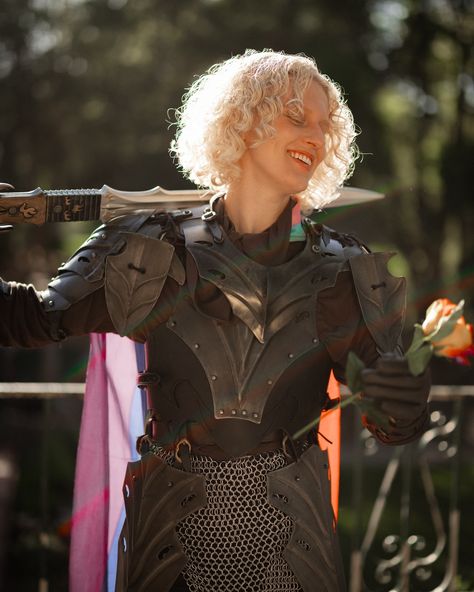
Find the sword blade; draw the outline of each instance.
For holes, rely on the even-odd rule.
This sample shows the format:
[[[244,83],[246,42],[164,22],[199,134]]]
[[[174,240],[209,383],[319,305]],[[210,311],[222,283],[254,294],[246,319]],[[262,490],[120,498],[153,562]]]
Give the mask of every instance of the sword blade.
[[[132,214],[148,214],[182,208],[189,208],[205,203],[215,194],[211,191],[199,190],[166,190],[159,186],[146,191],[120,191],[105,185],[100,189],[71,189],[45,190],[38,188],[29,192],[0,192],[0,223],[14,224],[23,223],[42,224],[46,222],[65,222],[99,220],[106,222],[117,217]],[[383,198],[383,194],[359,188],[343,187],[341,191],[340,197],[324,209],[370,202]]]

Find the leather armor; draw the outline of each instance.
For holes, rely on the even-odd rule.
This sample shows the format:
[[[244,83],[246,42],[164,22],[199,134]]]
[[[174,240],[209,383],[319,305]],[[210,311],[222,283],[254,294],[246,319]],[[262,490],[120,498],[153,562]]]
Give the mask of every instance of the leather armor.
[[[331,367],[329,356],[318,338],[315,315],[317,295],[323,289],[333,286],[339,273],[347,264],[345,256],[335,255],[334,245],[308,237],[304,250],[289,262],[273,267],[265,267],[246,257],[223,234],[220,238],[216,222],[203,223],[200,217],[183,222],[181,226],[186,242],[186,248],[193,258],[200,278],[215,285],[226,297],[234,315],[228,323],[201,313],[195,287],[186,282],[181,288],[176,307],[166,324],[159,327],[149,338],[147,344],[147,376],[150,408],[154,410],[156,421],[154,439],[166,446],[192,431],[195,441],[216,444],[228,457],[246,455],[271,433],[280,430],[291,434],[307,423],[309,417],[317,417],[325,402],[326,387]],[[343,255],[360,253],[358,246],[342,250]],[[155,384],[149,377],[156,376]]]
[[[41,294],[44,309],[54,320],[52,330],[58,340],[65,337],[60,328],[61,313],[72,305],[100,289],[104,288],[108,312],[118,334],[122,336],[129,334],[151,311],[158,300],[167,277],[171,277],[179,284],[183,284],[185,278],[184,267],[175,252],[174,246],[166,240],[166,222],[172,219],[167,215],[157,216],[137,215],[120,217],[97,229],[68,261],[61,266],[58,274]]]
[[[44,295],[44,306],[57,314],[96,289],[104,288],[109,314],[119,334],[126,334],[145,320],[157,302],[167,276],[172,277],[180,287],[168,320],[149,333],[146,346],[147,366],[138,383],[147,390],[149,413],[145,437],[141,442],[142,460],[129,465],[123,488],[127,514],[119,545],[117,592],[169,591],[187,561],[174,526],[190,513],[207,505],[203,476],[172,466],[149,450],[150,441],[164,450],[175,451],[183,441],[196,453],[204,451],[217,458],[233,458],[255,453],[265,442],[274,447],[318,415],[324,406],[332,361],[318,334],[316,311],[319,292],[334,286],[339,273],[351,270],[362,314],[380,353],[397,349],[404,317],[404,280],[389,275],[386,266],[389,255],[370,253],[359,244],[307,219],[305,225],[306,243],[300,253],[286,263],[271,267],[262,266],[239,251],[224,233],[212,208],[202,214],[201,210],[172,223],[196,269],[198,280],[186,279],[182,260],[166,237],[164,221],[132,217],[98,230],[65,266]],[[327,592],[344,591],[344,577],[330,501],[327,455],[308,439],[304,445],[295,447],[293,462],[267,475],[268,501],[294,520],[294,532],[283,554],[304,592],[312,592],[316,579]],[[229,320],[216,319],[205,312],[199,297],[199,282],[210,284],[223,294],[232,312]]]
[[[403,281],[387,274],[386,267],[388,256],[369,254],[356,244],[346,246],[326,229],[310,223],[305,247],[295,258],[279,266],[265,267],[244,256],[228,239],[211,215],[204,224],[199,215],[181,224],[187,251],[191,254],[200,278],[215,285],[225,296],[234,314],[229,322],[214,318],[201,311],[196,285],[186,282],[181,286],[176,307],[166,323],[156,329],[147,341],[147,369],[141,381],[148,391],[150,436],[163,448],[172,450],[183,440],[191,443],[191,451],[207,450],[222,458],[251,454],[275,433],[292,434],[312,417],[317,417],[325,403],[326,389],[332,362],[318,336],[315,315],[318,294],[321,290],[334,286],[338,273],[351,268],[359,273],[358,292],[364,316],[380,351],[391,351],[396,348],[400,336],[404,301]],[[331,506],[327,454],[312,444],[291,464],[268,475],[268,501],[293,519],[294,533],[283,553],[304,592],[312,591],[317,577],[321,590],[333,591],[345,589],[342,562],[338,546]],[[169,563],[164,562],[162,571],[157,569],[153,582],[159,589],[171,580],[167,566],[172,565],[176,578],[186,562],[177,537],[168,545]],[[195,479],[180,495],[203,507],[206,503],[205,495],[197,493],[202,475],[194,475]],[[134,527],[150,537],[159,524],[151,520]],[[152,546],[144,543],[135,550],[135,555],[150,554]],[[154,479],[155,498],[162,498],[164,484]],[[390,317],[390,331],[380,331],[381,318]],[[140,582],[146,573],[133,570],[133,582]],[[120,554],[120,572],[132,564]],[[151,462],[148,455],[144,456],[145,467]]]
[[[153,410],[153,438],[166,447],[191,432],[196,443],[214,444],[228,457],[246,455],[277,431],[292,434],[318,415],[326,402],[326,389],[331,369],[331,360],[318,335],[315,316],[318,293],[335,285],[338,273],[351,267],[358,275],[356,286],[365,319],[380,352],[394,351],[398,343],[403,322],[404,296],[404,280],[390,276],[386,270],[387,254],[370,254],[357,244],[345,246],[321,227],[311,222],[305,247],[297,256],[281,265],[266,268],[242,254],[222,232],[217,222],[211,219],[205,223],[197,216],[181,224],[187,250],[192,256],[200,278],[214,285],[224,294],[234,313],[230,322],[214,318],[202,313],[195,286],[185,283],[181,286],[176,307],[166,323],[157,328],[148,339],[146,383],[149,395],[149,408]]]

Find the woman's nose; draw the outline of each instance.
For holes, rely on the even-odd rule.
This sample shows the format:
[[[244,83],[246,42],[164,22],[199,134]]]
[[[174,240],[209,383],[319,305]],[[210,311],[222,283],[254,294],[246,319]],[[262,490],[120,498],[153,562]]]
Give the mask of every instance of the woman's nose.
[[[311,128],[308,132],[306,136],[306,143],[311,146],[317,149],[321,149],[325,144],[325,135],[323,131],[319,125]]]

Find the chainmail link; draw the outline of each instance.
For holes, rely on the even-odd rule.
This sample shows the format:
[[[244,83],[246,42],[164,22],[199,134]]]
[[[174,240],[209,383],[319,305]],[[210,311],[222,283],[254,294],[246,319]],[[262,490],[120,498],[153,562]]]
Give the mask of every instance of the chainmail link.
[[[207,506],[185,518],[177,526],[177,534],[188,560],[183,575],[191,592],[300,592],[301,588],[282,555],[291,535],[293,526],[292,520],[267,502],[266,474],[287,465],[287,459],[281,450],[247,456],[218,462],[210,457],[191,456],[191,470],[205,475],[206,481]]]

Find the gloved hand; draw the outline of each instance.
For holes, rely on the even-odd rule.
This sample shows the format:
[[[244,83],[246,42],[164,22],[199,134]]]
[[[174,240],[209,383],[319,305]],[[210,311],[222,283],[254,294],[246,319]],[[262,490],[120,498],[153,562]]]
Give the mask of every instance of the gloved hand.
[[[424,428],[427,418],[427,403],[431,383],[429,370],[418,376],[414,376],[410,373],[406,358],[398,357],[394,354],[383,354],[375,364],[375,368],[362,370],[361,377],[363,386],[362,393],[362,400],[368,402],[365,420],[367,427],[381,439],[387,442],[400,443],[414,439]],[[381,418],[386,420],[381,422]]]

